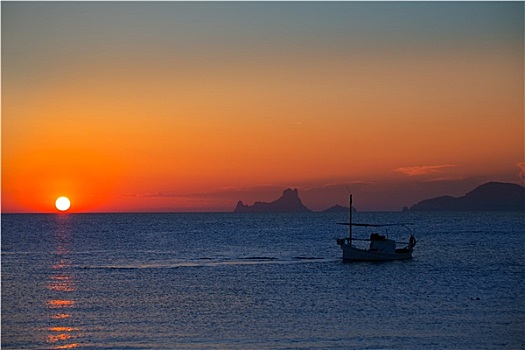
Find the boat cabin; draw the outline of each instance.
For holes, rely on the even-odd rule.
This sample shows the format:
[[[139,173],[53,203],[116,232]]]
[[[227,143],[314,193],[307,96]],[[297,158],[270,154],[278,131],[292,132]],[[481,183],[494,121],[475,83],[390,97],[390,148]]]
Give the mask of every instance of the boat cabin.
[[[370,237],[370,242],[369,251],[373,252],[386,253],[395,253],[396,249],[396,244],[394,240],[387,239],[386,236],[380,235],[376,233],[372,233]]]

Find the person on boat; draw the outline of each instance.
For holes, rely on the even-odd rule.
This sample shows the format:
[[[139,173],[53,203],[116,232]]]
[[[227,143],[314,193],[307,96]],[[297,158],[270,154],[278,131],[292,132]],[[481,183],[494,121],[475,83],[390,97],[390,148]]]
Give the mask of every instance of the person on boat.
[[[377,233],[372,233],[370,237],[370,240],[384,240],[387,238],[384,236],[380,235]]]

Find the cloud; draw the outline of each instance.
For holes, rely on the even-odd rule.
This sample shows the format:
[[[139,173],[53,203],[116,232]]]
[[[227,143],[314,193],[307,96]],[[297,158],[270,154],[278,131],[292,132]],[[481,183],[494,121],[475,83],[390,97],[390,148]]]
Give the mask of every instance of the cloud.
[[[442,169],[447,168],[454,167],[457,165],[446,164],[444,165],[434,165],[420,166],[402,167],[395,169],[394,170],[394,171],[402,173],[409,176],[418,176],[431,174],[441,172]]]
[[[215,203],[219,202],[224,203],[235,203],[239,200],[255,200],[272,198],[281,194],[283,190],[290,186],[261,185],[259,186],[241,188],[227,187],[219,188],[210,191],[194,192],[183,192],[171,191],[145,192],[127,193],[122,196],[126,198],[145,199],[156,199],[176,201],[185,201],[189,203],[198,202]]]
[[[173,193],[159,192],[154,192],[152,193],[128,193],[123,195],[124,197],[133,198],[171,198],[184,197],[181,195]]]

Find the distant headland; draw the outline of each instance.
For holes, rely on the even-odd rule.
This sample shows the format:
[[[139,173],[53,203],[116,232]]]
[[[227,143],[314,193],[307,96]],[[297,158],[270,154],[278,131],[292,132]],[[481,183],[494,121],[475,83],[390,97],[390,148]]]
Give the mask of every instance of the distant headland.
[[[326,213],[348,213],[349,211],[349,207],[347,207],[339,205],[335,205],[321,212]],[[357,212],[356,208],[354,206],[352,209],[353,212]]]
[[[517,184],[509,183],[490,182],[477,187],[461,197],[443,196],[438,197],[421,201],[409,208],[410,211],[521,211],[525,210],[525,188]]]

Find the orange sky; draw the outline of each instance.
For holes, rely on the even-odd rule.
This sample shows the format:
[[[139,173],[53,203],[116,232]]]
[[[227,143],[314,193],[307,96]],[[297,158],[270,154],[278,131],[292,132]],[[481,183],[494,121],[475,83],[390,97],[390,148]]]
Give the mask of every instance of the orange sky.
[[[406,192],[405,206],[434,194],[459,195],[488,180],[524,183],[517,164],[524,162],[523,3],[176,3],[4,3],[2,7],[2,212],[55,212],[54,200],[63,194],[71,199],[73,212],[156,211],[232,211],[237,200],[273,200],[287,187],[298,187],[307,207],[318,210],[345,200],[346,192],[330,196],[321,190],[330,186],[369,183],[362,195],[379,192],[392,195]],[[399,203],[378,195],[375,200],[364,200],[366,210],[399,210]]]

